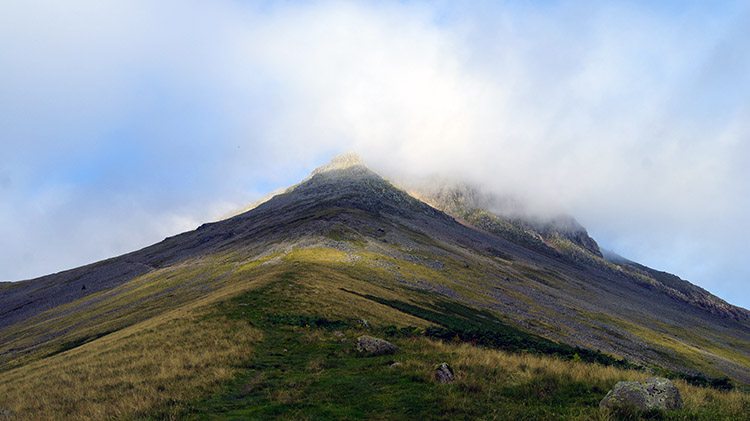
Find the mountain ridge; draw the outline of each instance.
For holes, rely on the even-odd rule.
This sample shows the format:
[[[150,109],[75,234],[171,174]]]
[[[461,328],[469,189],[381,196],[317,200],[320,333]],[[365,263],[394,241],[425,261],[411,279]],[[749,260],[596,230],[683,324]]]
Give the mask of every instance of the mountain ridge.
[[[132,418],[291,417],[364,418],[382,409],[385,418],[403,416],[404,408],[416,416],[439,418],[453,413],[470,418],[504,417],[591,418],[598,414],[598,402],[618,379],[637,380],[651,374],[671,376],[688,396],[685,416],[703,420],[741,415],[750,402],[742,392],[711,391],[704,386],[732,389],[734,382],[750,386],[750,329],[745,310],[704,297],[686,281],[623,259],[606,260],[584,228],[568,219],[549,225],[513,220],[469,205],[447,213],[415,197],[349,156],[335,162],[247,212],[182,233],[128,254],[48,276],[0,286],[0,408],[18,412],[20,419],[57,419],[61,414],[80,419]],[[384,335],[402,349],[395,356],[361,357],[353,344],[359,335]],[[445,358],[457,368],[456,386],[436,386],[431,368]],[[351,393],[377,398],[348,400]]]
[[[571,216],[561,214],[545,217],[524,217],[520,206],[512,204],[512,198],[498,198],[482,193],[477,189],[465,183],[451,183],[443,180],[427,188],[416,189],[414,195],[435,207],[467,223],[510,239],[515,243],[553,257],[565,259],[572,264],[583,262],[596,265],[608,271],[622,272],[625,267],[630,279],[647,283],[654,281],[666,292],[720,315],[746,320],[750,320],[750,311],[733,305],[697,286],[672,274],[647,267],[624,258],[612,252],[602,253],[596,241],[588,235],[587,230]],[[505,212],[498,213],[487,210],[499,202],[505,202]],[[610,265],[605,262],[613,263],[617,266]]]
[[[605,261],[596,243],[573,218],[557,224],[538,225],[518,220],[509,220],[472,206],[449,208],[447,213],[403,191],[367,167],[358,155],[348,154],[313,172],[310,177],[247,212],[169,238],[140,250],[79,268],[20,283],[0,291],[0,298],[8,310],[0,313],[0,333],[17,324],[81,299],[76,311],[95,307],[99,301],[88,297],[107,294],[130,281],[185,262],[223,254],[261,257],[318,247],[343,251],[353,260],[376,255],[403,264],[386,264],[386,272],[401,286],[435,292],[465,303],[498,312],[523,328],[570,345],[592,347],[637,361],[656,361],[666,366],[689,369],[682,361],[686,357],[662,342],[659,331],[673,331],[659,320],[678,326],[699,323],[750,342],[747,330],[748,313],[679,278],[641,266],[619,264]],[[704,368],[716,366],[735,377],[750,381],[750,373],[738,363],[712,352],[700,357]],[[46,340],[23,347],[1,350],[5,356],[26,352],[64,336],[64,329],[45,333]],[[694,346],[697,339],[680,339],[686,332],[671,335]],[[376,257],[366,268],[383,268]],[[471,280],[458,280],[470,272]],[[740,349],[737,359],[746,358]],[[629,307],[618,302],[627,299]]]

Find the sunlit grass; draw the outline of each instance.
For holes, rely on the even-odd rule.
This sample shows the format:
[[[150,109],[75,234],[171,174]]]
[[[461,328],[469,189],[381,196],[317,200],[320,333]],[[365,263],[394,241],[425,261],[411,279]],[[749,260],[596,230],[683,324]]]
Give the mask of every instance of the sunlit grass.
[[[209,415],[217,408],[201,402],[209,395],[220,405],[241,398],[265,407],[259,414],[297,418],[355,417],[382,409],[384,417],[407,413],[424,418],[446,417],[497,419],[608,419],[598,408],[598,402],[617,381],[643,379],[651,374],[530,354],[516,354],[459,343],[439,343],[414,334],[415,338],[397,336],[391,339],[404,350],[392,356],[370,360],[359,358],[352,344],[363,327],[346,329],[346,344],[328,330],[305,326],[270,326],[261,316],[286,314],[346,321],[356,327],[362,318],[377,326],[418,327],[418,331],[435,323],[382,303],[397,300],[428,308],[440,296],[411,290],[397,281],[390,269],[395,266],[406,279],[432,278],[436,284],[451,285],[454,278],[469,284],[474,273],[447,258],[445,268],[432,268],[370,252],[346,252],[324,247],[270,252],[258,259],[237,253],[199,259],[141,276],[115,290],[97,295],[42,315],[15,332],[17,343],[38,341],[48,328],[65,331],[59,338],[31,352],[22,366],[0,373],[0,409],[12,409],[19,419],[105,419],[174,418]],[[687,409],[667,419],[739,419],[750,411],[750,399],[746,393],[697,388],[677,379]],[[434,382],[434,364],[447,361],[458,373],[456,383],[442,386]],[[95,298],[100,300],[82,311],[69,311]],[[371,391],[372,400],[362,405],[360,396]],[[388,369],[392,359],[403,364],[399,369]],[[288,371],[272,368],[279,360]],[[381,298],[381,302],[365,298],[369,295]],[[650,332],[636,331],[650,339]],[[373,265],[380,259],[389,265]]]
[[[262,334],[241,321],[221,319],[203,320],[181,311],[177,311],[153,318],[68,351],[4,373],[0,382],[0,408],[13,410],[18,418],[31,420],[84,419],[98,420],[111,418],[130,419],[157,415],[161,418],[176,418],[184,411],[185,403],[213,390],[236,373],[242,362],[252,354],[252,344],[261,339]]]
[[[648,372],[622,369],[528,354],[516,354],[476,347],[466,344],[450,344],[421,339],[412,343],[417,357],[405,356],[404,365],[418,367],[427,380],[433,376],[434,366],[420,358],[419,354],[443,354],[458,374],[454,387],[470,393],[472,399],[489,400],[498,400],[498,396],[509,390],[520,390],[514,397],[528,400],[525,405],[535,401],[542,402],[557,393],[570,400],[569,405],[582,407],[579,415],[573,418],[594,419],[599,417],[598,402],[617,381],[637,381],[652,376]],[[750,394],[739,391],[721,391],[714,389],[693,386],[679,379],[674,381],[684,400],[684,410],[674,415],[677,419],[696,417],[703,419],[745,419],[750,413]],[[567,394],[563,389],[577,386],[584,385],[588,390],[598,392],[595,401],[576,405],[574,393]],[[465,394],[458,393],[455,397],[456,402],[445,404],[450,407],[460,404],[461,399],[467,399]],[[556,401],[549,399],[551,404]]]
[[[378,419],[529,419],[613,420],[620,419],[615,413],[601,412],[598,403],[616,382],[642,380],[653,375],[645,371],[629,370],[524,353],[512,353],[460,343],[442,343],[418,336],[385,337],[402,348],[397,354],[367,358],[359,356],[353,343],[356,337],[366,332],[356,326],[344,330],[345,342],[330,330],[296,326],[274,325],[271,330],[265,329],[268,339],[259,344],[258,358],[251,361],[245,371],[223,392],[193,404],[190,419],[367,419],[376,414]],[[660,413],[656,419],[728,420],[743,419],[750,409],[750,395],[738,391],[726,392],[692,386],[676,380],[686,406],[682,410]],[[451,384],[439,384],[435,378],[435,366],[446,361],[453,369],[457,379]],[[398,367],[391,367],[393,362],[401,363]]]
[[[729,346],[720,346],[718,342],[712,341],[698,333],[700,328],[690,330],[677,326],[673,326],[657,321],[647,321],[663,330],[663,332],[617,317],[601,313],[581,312],[587,318],[603,322],[619,327],[638,337],[671,350],[675,353],[666,357],[684,365],[691,366],[709,375],[716,376],[725,375],[722,371],[714,366],[712,353],[745,366],[750,362],[746,355]]]

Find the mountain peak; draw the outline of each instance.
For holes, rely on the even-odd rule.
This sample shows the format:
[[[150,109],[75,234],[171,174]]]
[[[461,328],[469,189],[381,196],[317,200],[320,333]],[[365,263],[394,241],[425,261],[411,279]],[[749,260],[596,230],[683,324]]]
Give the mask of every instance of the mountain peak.
[[[336,170],[341,170],[356,167],[361,167],[368,168],[367,164],[362,159],[357,153],[351,151],[334,157],[329,163],[318,168],[313,171],[312,175],[323,173]]]

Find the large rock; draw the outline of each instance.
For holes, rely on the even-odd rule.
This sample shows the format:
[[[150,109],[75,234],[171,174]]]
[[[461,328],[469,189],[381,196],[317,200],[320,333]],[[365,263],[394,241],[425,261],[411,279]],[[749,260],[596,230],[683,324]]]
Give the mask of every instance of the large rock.
[[[441,383],[451,383],[455,380],[455,376],[452,369],[447,363],[443,362],[436,367],[435,376],[436,380]]]
[[[369,336],[360,336],[357,340],[357,349],[361,352],[365,352],[373,356],[391,354],[400,350],[397,346],[385,340]]]
[[[600,403],[600,409],[605,410],[617,407],[632,406],[641,410],[658,409],[667,410],[678,409],[682,408],[683,402],[678,389],[669,379],[654,377],[643,381],[635,382],[620,381],[614,387],[604,398]]]

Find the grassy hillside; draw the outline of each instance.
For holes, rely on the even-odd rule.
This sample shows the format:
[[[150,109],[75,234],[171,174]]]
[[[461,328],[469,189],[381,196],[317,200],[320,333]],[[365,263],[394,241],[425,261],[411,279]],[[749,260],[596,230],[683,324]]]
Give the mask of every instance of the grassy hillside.
[[[308,248],[250,259],[240,253],[205,257],[135,278],[119,291],[85,299],[98,301],[83,314],[66,310],[82,303],[45,313],[2,341],[5,347],[36,343],[21,357],[7,361],[0,376],[0,409],[10,409],[18,419],[155,419],[378,418],[408,418],[563,419],[606,419],[628,417],[634,414],[601,414],[597,403],[618,380],[649,378],[649,370],[627,370],[603,363],[581,361],[581,356],[543,347],[556,343],[514,326],[497,313],[425,290],[416,290],[402,281],[415,281],[434,270],[381,254],[344,252],[333,248]],[[676,379],[687,405],[683,411],[648,416],[670,419],[737,419],[750,411],[750,394],[697,387]],[[403,350],[391,356],[365,358],[357,353],[353,342],[360,334],[373,334],[394,342]],[[460,330],[463,323],[482,319],[485,330],[507,336],[507,344],[526,344],[502,350],[501,343],[482,346]],[[457,381],[449,385],[438,384],[433,377],[433,365],[447,361],[457,373]],[[51,340],[39,341],[51,325],[66,332]],[[458,329],[446,342],[435,338],[448,329]],[[470,297],[480,297],[479,292],[462,291]]]
[[[342,418],[625,419],[642,416],[658,419],[736,419],[750,412],[750,326],[746,311],[723,303],[679,278],[626,262],[609,262],[600,255],[596,244],[576,222],[560,220],[540,234],[530,227],[497,225],[503,222],[485,213],[487,224],[460,222],[399,190],[362,165],[317,171],[306,181],[243,214],[184,233],[126,255],[38,279],[0,286],[0,416],[22,419],[193,419]],[[685,410],[663,414],[601,413],[597,404],[617,380],[648,378],[655,374],[674,378],[686,399]],[[362,357],[353,344],[361,334],[380,336],[397,344],[402,351],[388,357]],[[433,379],[434,365],[444,361],[454,367],[459,379],[446,386]]]

